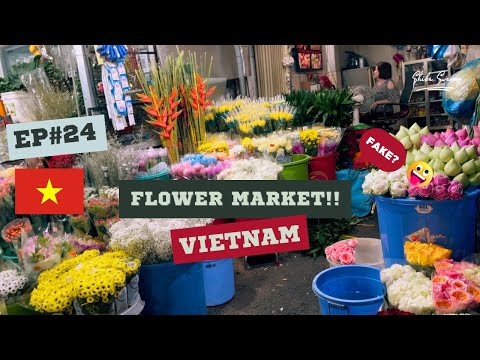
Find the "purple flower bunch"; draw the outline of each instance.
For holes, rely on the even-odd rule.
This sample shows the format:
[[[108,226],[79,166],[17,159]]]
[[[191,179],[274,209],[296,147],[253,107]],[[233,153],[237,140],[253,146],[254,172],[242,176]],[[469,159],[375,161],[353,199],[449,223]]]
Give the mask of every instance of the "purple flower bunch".
[[[409,197],[418,197],[426,199],[443,200],[458,200],[463,198],[463,185],[458,181],[454,180],[450,181],[448,177],[442,174],[436,174],[432,179],[428,186],[422,187],[413,186],[408,189],[408,193]]]
[[[304,154],[304,149],[302,144],[300,140],[296,140],[292,145],[292,153],[295,154]]]

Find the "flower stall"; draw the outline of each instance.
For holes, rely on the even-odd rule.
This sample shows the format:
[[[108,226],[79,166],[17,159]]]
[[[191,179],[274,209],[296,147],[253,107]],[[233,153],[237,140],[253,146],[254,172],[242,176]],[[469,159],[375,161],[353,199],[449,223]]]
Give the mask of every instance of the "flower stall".
[[[159,142],[151,143],[134,133],[132,143],[126,145],[110,137],[107,151],[53,156],[37,161],[35,166],[51,168],[83,168],[85,176],[84,213],[75,215],[19,216],[15,215],[15,165],[0,169],[0,313],[8,312],[14,304],[34,313],[74,315],[185,314],[205,315],[208,307],[226,304],[235,294],[233,259],[227,259],[174,265],[170,230],[206,226],[234,219],[120,219],[118,186],[120,180],[214,181],[231,180],[336,180],[336,161],[345,129],[351,123],[354,102],[349,90],[323,89],[311,92],[304,91],[258,99],[245,97],[213,99],[216,89],[210,83],[211,61],[178,51],[152,66],[147,75],[138,67],[135,72],[141,90],[130,94],[139,102]],[[433,132],[414,124],[409,128],[401,127],[395,135],[407,152],[406,163],[394,173],[371,168],[362,185],[362,192],[375,200],[381,239],[353,237],[325,241],[325,256],[330,267],[315,277],[312,288],[317,296],[322,314],[378,314],[384,315],[473,313],[480,305],[480,266],[468,258],[475,250],[475,245],[480,178],[480,129]],[[433,171],[431,182],[425,186],[409,173],[419,161],[426,162]],[[26,78],[35,89],[34,78],[44,74],[31,74]],[[129,89],[126,85],[121,99],[127,100]],[[44,110],[37,119],[47,119],[49,115]],[[32,166],[27,160],[16,167]],[[106,56],[106,45],[98,49]]]
[[[412,253],[423,252],[442,254],[441,248],[450,251],[452,259],[458,261],[474,252],[477,226],[477,202],[480,192],[476,187],[476,176],[480,170],[474,163],[480,158],[475,145],[476,138],[470,138],[464,128],[455,132],[449,128],[443,133],[430,134],[427,128],[421,128],[415,123],[408,129],[401,127],[396,136],[402,143],[407,151],[406,165],[396,172],[388,173],[378,170],[372,170],[366,177],[363,186],[364,193],[370,194],[374,197],[378,212],[378,219],[385,263],[387,267],[397,263],[405,266],[409,258],[413,258]],[[414,179],[409,181],[407,172],[411,165],[419,161],[427,162],[433,170],[433,176],[429,184],[418,184]]]

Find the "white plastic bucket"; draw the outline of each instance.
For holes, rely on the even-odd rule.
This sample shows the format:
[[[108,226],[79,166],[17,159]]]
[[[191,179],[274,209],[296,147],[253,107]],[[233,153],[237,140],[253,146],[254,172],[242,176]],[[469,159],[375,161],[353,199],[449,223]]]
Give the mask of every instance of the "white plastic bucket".
[[[28,109],[29,104],[34,104],[33,97],[28,92],[24,91],[16,91],[12,92],[6,92],[1,94],[1,98],[4,104],[7,115],[11,116],[11,118],[14,123],[27,122],[35,120],[31,114],[28,114],[27,107]]]
[[[355,265],[365,265],[375,267],[381,269],[384,267],[384,260],[383,258],[381,241],[380,239],[370,238],[355,238],[358,240],[358,244],[355,248]],[[331,267],[339,266],[342,263],[333,261],[334,260],[327,259]]]

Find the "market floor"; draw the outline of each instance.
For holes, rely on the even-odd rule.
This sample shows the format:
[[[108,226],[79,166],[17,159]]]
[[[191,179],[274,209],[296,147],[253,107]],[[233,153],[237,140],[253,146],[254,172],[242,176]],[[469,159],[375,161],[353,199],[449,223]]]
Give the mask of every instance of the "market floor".
[[[273,262],[247,270],[243,258],[235,259],[235,295],[232,300],[223,305],[208,308],[208,315],[319,315],[319,306],[317,298],[312,289],[312,281],[316,274],[330,266],[324,257],[315,258],[294,252],[278,254],[280,262],[277,267]],[[354,235],[358,237],[365,237],[380,238],[376,215],[365,219],[348,235]]]

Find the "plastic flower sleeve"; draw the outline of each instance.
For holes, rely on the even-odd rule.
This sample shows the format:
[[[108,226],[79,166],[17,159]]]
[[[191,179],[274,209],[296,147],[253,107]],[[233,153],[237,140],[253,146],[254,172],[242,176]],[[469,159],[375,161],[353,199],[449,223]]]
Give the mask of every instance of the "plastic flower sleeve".
[[[126,286],[125,288],[124,286],[118,293],[118,294],[114,301],[115,305],[115,310],[117,314],[119,314],[123,313],[127,310],[129,306],[127,300],[128,295]]]
[[[430,276],[434,269],[434,263],[439,260],[451,258],[452,250],[435,243],[438,241],[445,238],[445,236],[440,234],[436,235],[431,234],[429,228],[422,228],[404,238],[404,252],[407,263],[417,270],[422,272],[428,276]]]
[[[478,270],[478,266],[474,264],[466,262],[457,262],[447,259],[436,261],[434,265],[435,271],[432,277],[432,291],[436,312],[439,314],[447,314],[467,311],[469,309],[478,307],[480,303],[480,284],[475,281],[476,280],[469,275]]]
[[[3,299],[6,304],[15,303],[19,298],[28,288],[30,284],[27,277],[24,272],[22,268],[12,261],[8,260],[0,263],[0,299]]]

